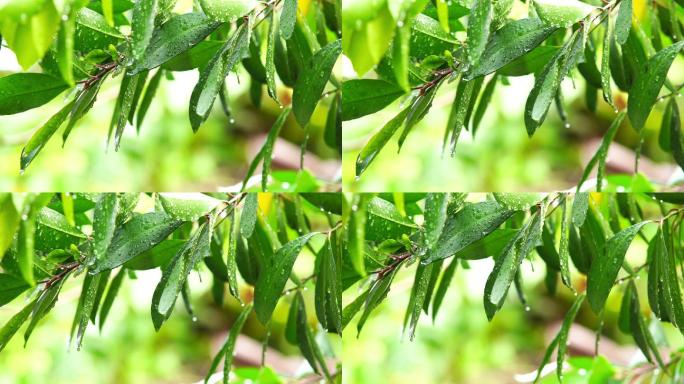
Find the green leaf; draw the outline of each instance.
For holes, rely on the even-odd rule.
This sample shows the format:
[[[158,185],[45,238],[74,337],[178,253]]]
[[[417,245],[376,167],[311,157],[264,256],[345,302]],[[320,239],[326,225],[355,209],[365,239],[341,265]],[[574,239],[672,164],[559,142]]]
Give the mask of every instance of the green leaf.
[[[473,100],[477,99],[476,88],[479,80],[467,81],[462,78],[458,86],[447,123],[447,126],[444,138],[444,149],[446,146],[449,133],[451,133],[450,143],[452,156],[455,153],[457,144],[463,129],[467,127],[470,109],[469,108]]]
[[[195,221],[213,211],[223,201],[201,193],[159,193],[159,199],[165,212],[175,219],[183,221]]]
[[[44,105],[68,88],[68,85],[61,79],[53,77],[49,75],[38,73],[17,73],[0,78],[0,115],[9,115],[23,112]]]
[[[557,337],[558,341],[557,369],[557,377],[561,383],[563,380],[563,370],[565,363],[565,355],[567,354],[568,340],[569,333],[578,312],[584,300],[586,295],[583,293],[577,296],[571,307],[566,314]]]
[[[404,320],[404,330],[406,330],[406,324],[410,317],[408,329],[409,338],[412,342],[415,336],[415,328],[420,317],[421,311],[424,306],[426,297],[428,292],[429,283],[433,268],[437,267],[437,263],[427,265],[419,264],[416,271],[412,288],[409,302]]]
[[[304,246],[318,232],[311,232],[300,237],[284,245],[276,251],[272,266],[267,266],[267,270],[260,273],[255,286],[254,295],[254,306],[257,317],[262,324],[267,324],[270,320],[273,312],[281,296],[297,257]]]
[[[49,140],[60,127],[67,118],[74,105],[75,101],[72,101],[64,106],[62,109],[53,116],[40,128],[35,132],[26,144],[22,151],[20,159],[20,169],[25,170],[47,143]]]
[[[646,66],[646,70],[637,74],[636,78],[629,93],[628,108],[628,114],[633,127],[638,130],[644,127],[647,119],[656,101],[661,88],[667,79],[667,74],[672,63],[677,54],[684,46],[684,41],[681,41],[663,49],[650,58]]]
[[[239,335],[253,309],[252,304],[249,304],[244,307],[232,326],[228,336],[224,344],[218,353],[212,361],[210,368],[205,378],[204,383],[207,384],[211,376],[216,370],[222,358],[224,359],[224,365],[223,370],[224,382],[228,381],[230,370],[231,372],[235,346]]]
[[[356,165],[356,175],[359,176],[363,173],[389,141],[392,137],[402,125],[406,119],[411,109],[411,105],[403,110],[380,129],[369,141],[360,152],[357,158]]]
[[[239,293],[237,278],[237,247],[238,241],[241,241],[240,236],[240,227],[239,223],[240,217],[237,212],[233,212],[232,220],[230,222],[230,227],[225,228],[224,233],[224,239],[222,251],[222,255],[226,262],[228,281],[231,294],[239,301],[242,302]],[[228,242],[225,242],[226,236],[230,236]]]
[[[233,23],[239,18],[244,16],[257,6],[257,0],[241,0],[237,1],[233,0],[199,0],[202,10],[213,19],[216,20],[228,23]]]
[[[562,282],[569,288],[574,291],[570,274],[569,263],[569,233],[567,211],[567,195],[563,200],[562,205],[561,228],[561,235],[559,247],[559,264]]]
[[[317,256],[318,272],[316,279],[315,292],[315,306],[317,317],[322,326],[330,332],[341,333],[342,328],[341,309],[341,274],[338,273],[339,267],[336,262],[332,247],[331,241],[329,238]]]
[[[123,264],[123,267],[132,270],[147,270],[166,265],[178,252],[185,244],[188,240],[176,239],[169,239],[161,242],[160,243]]]
[[[114,25],[114,17],[113,0],[102,0],[101,3],[102,12],[108,24],[112,26]],[[156,4],[156,0],[152,0],[155,1]]]
[[[342,50],[341,45],[341,40],[337,40],[322,48],[311,57],[308,64],[307,70],[301,73],[294,87],[292,99],[292,108],[299,124],[303,127],[307,125],[329,79],[336,61]]]
[[[112,269],[123,264],[158,244],[166,238],[183,223],[161,212],[152,212],[133,217],[132,219],[121,227],[117,229],[107,250],[105,258],[95,264],[91,270],[91,273],[97,273],[108,269]]]
[[[486,47],[489,38],[493,9],[492,1],[488,0],[474,0],[472,5],[468,19],[467,38],[468,57],[472,65],[477,65]]]
[[[271,167],[274,147],[277,138],[290,113],[291,109],[290,107],[285,107],[276,120],[270,130],[263,148],[263,161],[261,185],[264,192],[268,190],[268,181],[271,171]]]
[[[545,212],[543,208],[537,210],[520,231],[516,237],[511,240],[506,248],[503,252],[495,261],[495,265],[487,280],[484,297],[486,311],[488,319],[491,320],[495,313],[501,306],[505,300],[509,288],[514,279],[522,261],[536,245],[540,241],[542,233]]]
[[[81,349],[83,337],[88,324],[89,318],[94,306],[97,289],[99,285],[99,281],[103,274],[87,274],[84,280],[80,298],[74,321],[74,324],[78,324],[78,329],[76,335],[76,345],[77,351]],[[72,339],[73,337],[73,328],[72,326]]]
[[[156,330],[160,329],[164,321],[169,318],[173,310],[175,302],[185,283],[188,275],[192,270],[197,262],[210,254],[210,247],[213,225],[213,220],[209,220],[205,222],[193,233],[191,237],[163,270],[161,279],[154,291],[151,308],[152,320]]]
[[[199,80],[192,92],[190,102],[190,120],[192,125],[193,131],[197,131],[202,123],[207,119],[215,100],[224,84],[225,78],[237,63],[241,59],[247,55],[249,46],[251,25],[247,24],[241,25],[201,72]]]
[[[647,222],[642,222],[631,226],[619,232],[609,239],[605,245],[604,254],[597,259],[593,260],[588,273],[587,284],[587,294],[589,302],[593,311],[598,314],[603,308],[606,300],[614,284],[620,269],[623,264],[626,252],[635,236]]]
[[[516,193],[494,192],[492,195],[497,202],[507,209],[520,211],[523,210],[527,210],[536,205],[540,204],[545,195],[538,193]]]
[[[386,297],[390,289],[391,284],[400,266],[399,264],[398,266],[385,275],[378,277],[372,284],[365,299],[365,303],[364,310],[357,324],[357,332],[360,333],[369,315]]]
[[[612,15],[609,13],[605,20],[605,23],[602,55],[601,66],[601,85],[604,100],[614,108],[616,108],[613,98],[611,84],[610,53],[614,38],[614,23],[612,23]]]
[[[246,195],[246,196],[243,208],[240,219],[240,234],[246,238],[250,238],[254,232],[255,226],[257,220],[258,204],[258,193],[250,193]]]
[[[280,33],[282,37],[286,40],[290,39],[294,30],[295,25],[297,20],[297,12],[298,0],[284,0],[280,20]]]
[[[561,62],[566,51],[562,48],[551,60],[545,67],[541,73],[536,77],[534,86],[528,97],[525,108],[525,124],[529,138],[533,136],[537,129],[545,119],[551,104],[556,96],[563,77],[561,70]]]
[[[539,73],[546,65],[557,53],[561,47],[547,45],[539,46],[509,63],[497,71],[498,75],[509,76],[523,76],[535,73]]]
[[[652,241],[654,247],[654,258],[658,258],[658,264],[659,270],[657,274],[661,278],[657,281],[662,285],[662,298],[666,306],[666,312],[670,322],[680,329],[680,333],[684,327],[684,305],[682,302],[681,290],[677,272],[677,262],[675,254],[667,244],[665,239],[670,237],[669,228],[666,225],[658,230]],[[649,266],[649,283],[652,274],[656,272]]]
[[[451,256],[462,250],[469,245],[485,237],[491,233],[510,217],[515,212],[503,207],[495,201],[486,201],[486,202],[466,204],[463,209],[448,218],[443,231],[435,247],[432,248],[425,259],[424,263],[431,263]]]
[[[28,12],[21,6],[15,8],[13,12],[5,7],[0,11],[2,15],[0,25],[0,33],[2,33],[7,44],[16,55],[17,60],[23,69],[27,70],[42,58],[50,47],[59,28],[61,14],[55,3],[51,1],[31,1],[32,5],[37,7]],[[8,4],[8,8],[20,3],[26,3],[26,0],[16,1],[4,1],[3,5]]]
[[[127,124],[128,118],[133,106],[133,100],[138,86],[138,82],[140,79],[140,74],[132,74],[128,71],[126,71],[123,76],[119,93],[112,120],[108,137],[111,137],[111,133],[114,126],[116,126],[116,130],[114,133],[114,142],[115,150],[118,151],[123,133]]]
[[[329,214],[341,215],[343,210],[342,203],[342,198],[341,194],[332,192],[329,193],[325,192],[318,192],[314,193],[300,193],[299,195],[305,200],[321,210],[322,212],[324,211]]]
[[[62,79],[71,86],[75,86],[74,73],[74,36],[76,25],[76,16],[82,5],[72,2],[64,5],[62,16],[56,42],[57,62]]]
[[[104,193],[96,203],[93,220],[93,249],[95,256],[98,261],[102,260],[108,256],[107,252],[114,235],[116,227],[116,219],[118,214],[119,206],[118,197],[116,193]]]
[[[671,131],[669,132],[671,151],[676,162],[684,170],[684,137],[682,137],[681,128],[680,112],[677,103],[675,99],[671,99],[668,104],[668,109],[670,112],[670,125],[664,129]]]
[[[279,38],[275,24],[275,17],[272,12],[270,19],[269,30],[267,40],[267,44],[265,68],[265,74],[268,92],[270,97],[280,105],[280,102],[277,94],[275,74],[276,73],[275,62],[275,47],[276,39]],[[292,2],[296,2],[296,0]]]
[[[356,79],[347,81],[342,84],[342,116],[343,121],[352,120],[374,113],[383,109],[399,97],[404,94],[404,90],[393,83],[378,79]]]
[[[42,318],[53,309],[63,285],[70,272],[67,272],[64,277],[44,289],[35,303],[35,307],[31,314],[31,319],[24,333],[25,346],[35,327]]]
[[[616,21],[615,31],[616,41],[618,44],[623,45],[627,42],[632,25],[633,4],[632,0],[622,0],[619,5],[619,9]]]
[[[426,245],[430,248],[436,244],[441,235],[447,220],[447,209],[449,202],[450,195],[446,193],[429,193],[426,198],[425,203],[424,219],[425,237]]]
[[[403,234],[407,234],[417,226],[410,220],[402,215],[395,205],[379,197],[373,197],[367,202],[366,210],[368,217],[366,222],[365,235],[365,240],[378,241],[382,241],[388,239],[399,239]]]
[[[343,112],[342,105],[342,98],[340,93],[336,93],[329,107],[324,134],[324,140],[327,145],[341,153],[342,149],[342,116]]]
[[[547,25],[540,20],[535,18],[527,18],[510,22],[493,34],[482,55],[479,62],[470,69],[465,78],[468,80],[494,72],[535,48],[558,28]]]
[[[479,126],[490,103],[494,93],[494,91],[499,79],[498,75],[494,75],[488,82],[485,87],[479,100],[478,105],[473,116],[472,125],[472,132],[474,136]]]
[[[366,196],[360,195],[356,195],[352,197],[352,204],[348,220],[347,229],[347,240],[350,260],[355,271],[362,276],[366,276],[365,262],[364,258],[366,239],[366,223],[367,219],[366,210],[367,201]]]
[[[72,108],[69,121],[63,132],[63,145],[66,141],[77,121],[81,119],[93,106],[102,84],[106,80],[107,74],[98,81],[88,88],[84,90],[78,95]],[[115,111],[118,107],[118,102],[115,106]]]
[[[185,14],[177,15],[173,17],[154,32],[151,38],[143,56],[132,72],[135,73],[155,68],[163,64],[178,55],[184,52],[206,38],[210,34],[222,23],[210,21],[203,13],[187,13]]]
[[[18,296],[23,292],[31,287],[22,279],[13,275],[5,273],[0,273],[0,307],[8,303]]]
[[[398,140],[398,146],[400,151],[408,135],[411,131],[425,116],[430,110],[437,91],[442,84],[445,78],[443,78],[432,86],[424,93],[417,96],[412,100],[409,109],[404,128]]]
[[[116,44],[125,37],[115,28],[109,25],[103,16],[99,13],[87,8],[83,8],[78,13],[76,19],[76,30],[74,44],[74,48],[78,51],[90,51],[96,49],[105,49],[110,45]]]
[[[572,220],[572,224],[577,227],[580,227],[584,224],[589,206],[589,198],[590,196],[588,192],[577,192],[574,196],[571,215]]]
[[[578,184],[577,190],[579,190],[584,182],[586,181],[593,168],[598,164],[598,168],[596,186],[597,192],[600,192],[603,186],[603,180],[605,172],[605,167],[606,159],[609,147],[614,138],[626,115],[626,111],[621,111],[616,117],[606,133],[603,137],[601,144],[595,155],[589,161]]]
[[[535,9],[539,18],[548,25],[559,27],[568,27],[586,17],[597,8],[577,0],[533,0]]]
[[[138,109],[136,123],[137,130],[140,131],[142,125],[145,117],[154,99],[163,75],[164,71],[160,69],[157,71],[148,84],[143,95],[142,100]]]
[[[460,262],[457,258],[453,258],[449,265],[444,271],[441,278],[433,299],[432,308],[432,313],[433,323],[436,318],[438,312],[440,308],[449,286],[450,285],[457,267]]]
[[[100,309],[99,318],[99,329],[102,330],[106,319],[120,288],[122,282],[127,273],[126,268],[121,268],[114,278],[112,279],[106,294],[104,300]]]
[[[0,331],[0,352],[7,346],[7,344],[18,330],[26,321],[33,311],[38,300],[38,298],[28,304],[19,312],[12,317],[3,327]]]
[[[135,3],[132,14],[132,28],[131,41],[133,57],[136,62],[141,61],[152,38],[154,30],[155,16],[156,18],[158,7],[158,0],[149,0],[147,1],[139,1]]]
[[[4,229],[0,233],[0,261],[12,243],[13,238],[19,227],[20,223],[20,214],[15,207],[11,193],[0,193],[0,227]]]

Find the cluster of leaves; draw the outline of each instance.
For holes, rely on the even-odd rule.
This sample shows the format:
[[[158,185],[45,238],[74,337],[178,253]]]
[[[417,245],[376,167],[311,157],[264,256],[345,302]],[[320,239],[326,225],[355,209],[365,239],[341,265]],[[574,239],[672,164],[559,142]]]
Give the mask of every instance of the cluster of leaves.
[[[292,110],[299,125],[308,131],[310,118],[323,95],[328,83],[338,84],[331,72],[341,49],[341,6],[338,0],[307,1],[299,3],[295,0],[274,0],[267,2],[202,0],[195,3],[193,13],[175,14],[176,0],[66,0],[10,0],[0,4],[0,34],[26,71],[38,62],[42,72],[17,73],[0,78],[0,115],[15,114],[41,106],[68,90],[66,105],[33,134],[23,150],[20,163],[22,171],[30,164],[53,135],[67,122],[62,137],[65,142],[76,124],[92,107],[104,82],[110,77],[121,76],[121,84],[109,129],[108,141],[112,139],[117,150],[126,126],[133,123],[139,131],[161,81],[172,78],[176,71],[199,70],[200,79],[192,91],[189,108],[189,118],[193,131],[197,131],[208,117],[217,97],[227,115],[231,115],[225,78],[241,64],[249,75],[252,102],[259,108],[265,86],[269,96],[282,106],[277,90],[276,78],[292,90],[292,106],[284,108],[255,162],[264,161],[264,177],[268,176],[274,143],[285,120]],[[333,94],[325,130],[325,141],[330,147],[341,150],[341,93],[336,87],[324,95]]]
[[[340,269],[344,237],[341,230],[342,199],[340,194],[283,195],[261,194],[239,194],[226,197],[197,194],[159,194],[145,195],[130,193],[78,194],[47,194],[0,194],[0,252],[3,256],[0,266],[0,305],[5,305],[26,291],[28,304],[0,329],[0,351],[4,348],[17,331],[28,322],[23,335],[26,342],[40,321],[51,311],[67,281],[82,277],[82,288],[69,339],[80,349],[85,331],[90,323],[103,327],[121,286],[128,279],[136,279],[136,271],[160,268],[162,276],[154,292],[151,305],[151,319],[157,331],[170,316],[180,295],[188,312],[194,317],[189,292],[188,275],[194,271],[208,270],[212,278],[212,294],[218,305],[223,303],[226,292],[242,303],[239,284],[254,291],[245,296],[254,300],[243,304],[243,311],[232,327],[224,346],[214,360],[207,379],[224,359],[224,380],[228,379],[236,340],[248,316],[253,312],[261,324],[268,328],[277,303],[287,301],[290,305],[286,336],[288,341],[297,346],[314,371],[332,382],[339,375],[330,371],[315,335],[320,332],[341,333],[341,296]],[[310,276],[301,278],[292,272],[295,262],[305,246],[315,257]],[[311,324],[303,292],[310,284],[314,285],[316,325]],[[293,299],[280,300],[287,295]]]
[[[436,317],[458,266],[468,268],[471,261],[492,258],[494,266],[486,281],[483,300],[485,314],[490,321],[504,304],[513,285],[523,305],[527,306],[523,285],[522,261],[526,259],[533,261],[537,256],[546,269],[545,285],[552,296],[561,288],[574,292],[575,299],[558,334],[549,347],[542,363],[543,367],[557,349],[557,376],[562,379],[570,327],[585,301],[594,315],[602,319],[609,294],[623,293],[618,328],[632,337],[648,361],[661,368],[660,375],[670,375],[681,360],[677,355],[670,358],[661,356],[650,330],[641,303],[647,301],[652,314],[661,321],[670,323],[684,333],[684,304],[681,293],[684,240],[684,196],[680,194],[616,194],[584,193],[516,194],[496,193],[474,197],[458,193],[357,195],[348,222],[348,257],[342,264],[342,292],[352,287],[364,287],[363,294],[352,294],[342,311],[343,328],[358,314],[357,327],[359,334],[369,316],[385,299],[399,270],[415,263],[415,276],[404,320],[404,329],[412,339],[421,313]],[[629,246],[637,236],[648,243],[648,253],[644,263],[636,266],[626,256]],[[645,285],[646,297],[640,295],[639,285]],[[637,279],[646,274],[645,283],[639,284]]]
[[[353,79],[343,83],[343,120],[355,119],[382,110],[399,97],[406,97],[403,110],[376,133],[360,152],[356,165],[356,174],[360,176],[397,131],[403,127],[398,143],[400,148],[413,128],[428,112],[439,88],[457,80],[456,93],[444,134],[443,149],[454,155],[459,138],[464,129],[475,135],[497,86],[508,84],[508,77],[534,75],[535,81],[526,103],[524,120],[528,135],[532,136],[544,121],[552,104],[556,106],[559,116],[568,124],[563,104],[562,81],[578,73],[585,82],[587,107],[595,113],[599,91],[616,112],[623,107],[616,102],[614,86],[630,95],[625,111],[620,112],[604,137],[603,143],[587,169],[586,174],[598,163],[599,175],[597,190],[601,189],[602,171],[608,147],[626,114],[633,128],[642,136],[647,118],[657,101],[669,99],[659,138],[661,149],[671,153],[679,166],[684,167],[684,139],[681,135],[679,110],[675,98],[681,88],[672,84],[667,78],[668,70],[684,44],[681,19],[684,3],[672,0],[649,0],[646,20],[635,18],[633,0],[592,1],[564,0],[534,0],[525,2],[528,8],[514,0],[456,0],[447,2],[422,0],[375,1],[373,7],[362,8],[363,1],[346,1],[343,10],[343,51],[351,60],[357,73],[362,77],[374,67],[374,78]],[[527,17],[511,19],[512,9],[517,9],[516,15],[526,11]],[[659,97],[663,85],[669,92]]]

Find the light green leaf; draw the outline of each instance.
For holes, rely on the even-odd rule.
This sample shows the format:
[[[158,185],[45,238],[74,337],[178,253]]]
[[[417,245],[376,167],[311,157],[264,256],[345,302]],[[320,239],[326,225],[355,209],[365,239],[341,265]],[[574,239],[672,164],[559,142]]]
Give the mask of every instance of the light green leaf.
[[[93,220],[93,249],[95,257],[98,261],[103,260],[107,256],[107,251],[113,238],[116,227],[116,220],[119,209],[119,201],[116,193],[104,193],[96,203]]]
[[[492,1],[488,0],[474,0],[472,5],[468,19],[467,37],[468,57],[472,65],[477,65],[486,47],[489,38],[493,9]],[[448,26],[448,22],[445,24]]]
[[[132,18],[132,30],[131,41],[133,57],[136,62],[142,60],[149,43],[152,37],[155,25],[155,19],[158,9],[158,0],[148,0],[146,1],[137,1],[133,9]],[[113,23],[109,22],[110,26]]]
[[[203,216],[208,214],[220,204],[221,200],[212,197],[201,193],[159,193],[159,198],[165,212],[175,219],[183,221],[194,221]]]

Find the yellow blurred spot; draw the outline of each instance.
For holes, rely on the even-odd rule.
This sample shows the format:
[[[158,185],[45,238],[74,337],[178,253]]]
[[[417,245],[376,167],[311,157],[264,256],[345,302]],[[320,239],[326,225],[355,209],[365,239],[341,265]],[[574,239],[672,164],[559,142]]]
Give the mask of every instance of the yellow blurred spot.
[[[271,193],[258,193],[258,205],[260,210],[264,215],[268,215],[269,212],[271,207],[271,203],[273,199],[273,194]]]
[[[600,204],[603,199],[603,193],[597,192],[590,192],[590,201],[594,202],[596,204]]]
[[[298,3],[298,9],[300,13],[304,16],[307,15],[309,10],[311,1],[309,0],[299,0]]]

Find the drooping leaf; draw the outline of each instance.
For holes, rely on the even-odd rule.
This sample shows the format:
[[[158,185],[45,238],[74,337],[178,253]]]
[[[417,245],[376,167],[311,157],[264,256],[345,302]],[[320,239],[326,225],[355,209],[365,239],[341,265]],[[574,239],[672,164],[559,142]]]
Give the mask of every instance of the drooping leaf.
[[[342,50],[341,44],[341,40],[336,40],[322,48],[312,56],[308,64],[308,70],[301,73],[294,86],[292,108],[295,116],[299,124],[303,127],[307,125],[321,96],[328,81],[333,68]]]
[[[97,273],[107,269],[112,269],[125,263],[133,258],[158,244],[181,225],[182,221],[177,220],[162,212],[153,212],[135,216],[128,222],[116,230],[106,253],[106,257],[98,261],[91,269],[91,273]]]
[[[647,222],[641,222],[625,229],[616,234],[607,241],[604,252],[599,258],[593,261],[588,273],[587,286],[587,297],[593,311],[598,314],[603,308],[606,300],[614,284],[625,257],[626,252],[635,236]]]
[[[392,137],[402,125],[406,119],[410,111],[410,106],[405,108],[396,116],[381,128],[381,130],[376,133],[362,149],[357,158],[356,165],[356,175],[360,176],[367,168]]]
[[[535,48],[557,29],[556,27],[547,25],[540,20],[535,18],[527,18],[510,22],[493,34],[486,47],[477,65],[472,67],[465,77],[466,80],[470,80],[476,77],[487,75],[495,71]]]
[[[628,104],[627,108],[630,121],[635,129],[640,130],[643,128],[650,113],[656,101],[661,88],[665,82],[668,71],[677,54],[684,46],[684,40],[661,50],[649,59],[644,72],[638,73],[630,90]]]
[[[304,246],[318,232],[311,232],[300,237],[284,245],[276,251],[274,256],[273,265],[268,267],[263,273],[260,273],[255,286],[254,297],[254,306],[257,317],[262,324],[267,324],[270,320],[273,312],[281,296],[297,257]]]
[[[222,358],[224,359],[224,382],[228,383],[229,374],[231,370],[235,346],[238,338],[253,308],[252,304],[247,304],[242,310],[232,326],[228,336],[224,344],[212,361],[210,368],[205,378],[204,383],[208,383],[209,378],[216,370]]]
[[[268,189],[268,181],[271,170],[273,152],[276,140],[290,113],[291,109],[290,107],[285,107],[276,120],[270,130],[263,148],[263,157],[262,176],[261,185],[264,192]]]
[[[143,55],[131,74],[145,70],[150,70],[163,64],[203,40],[217,28],[222,23],[210,21],[203,13],[188,13],[179,15],[173,17],[153,33],[146,48]]]
[[[114,300],[117,295],[123,280],[127,272],[126,272],[125,268],[122,268],[111,281],[100,310],[99,317],[99,329],[102,330],[106,319],[112,307]]]
[[[68,88],[68,85],[61,79],[49,75],[38,73],[14,73],[0,78],[0,115],[10,115],[22,112],[44,105]]]
[[[74,100],[65,106],[47,121],[42,127],[37,130],[29,140],[23,149],[20,159],[20,169],[25,170],[34,159],[64,122],[66,120],[74,105]]]
[[[463,209],[448,218],[441,235],[435,246],[431,249],[424,262],[431,263],[448,257],[455,254],[469,245],[486,236],[496,229],[515,212],[505,208],[494,201],[486,201],[486,202],[466,204]]]
[[[383,109],[399,97],[404,94],[404,90],[392,83],[378,79],[355,79],[346,81],[342,85],[342,102],[343,120],[351,120],[365,116],[374,113]]]

